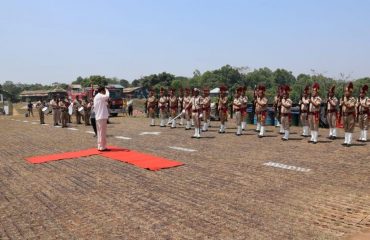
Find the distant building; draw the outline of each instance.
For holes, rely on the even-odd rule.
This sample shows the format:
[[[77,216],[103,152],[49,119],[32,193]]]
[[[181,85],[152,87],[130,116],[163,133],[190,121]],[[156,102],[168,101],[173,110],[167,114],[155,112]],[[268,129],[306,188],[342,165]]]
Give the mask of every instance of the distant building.
[[[21,101],[25,102],[30,101],[34,102],[40,100],[40,99],[45,100],[49,99],[48,98],[48,92],[50,91],[44,90],[35,90],[33,91],[24,91],[20,93]]]
[[[130,97],[135,98],[146,98],[148,96],[148,92],[146,88],[142,87],[132,87],[128,88],[124,88],[123,91],[123,97],[126,98]]]
[[[56,87],[56,88],[50,91],[48,91],[48,98],[51,99],[55,96],[56,97],[67,97],[68,93],[67,95],[67,91],[59,87]]]

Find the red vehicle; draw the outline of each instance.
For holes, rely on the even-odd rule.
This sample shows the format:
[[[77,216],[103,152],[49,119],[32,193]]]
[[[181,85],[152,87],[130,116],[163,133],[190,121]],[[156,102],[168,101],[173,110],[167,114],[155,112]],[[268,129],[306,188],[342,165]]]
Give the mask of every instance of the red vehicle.
[[[110,95],[109,102],[109,111],[111,116],[117,116],[118,114],[123,112],[123,87],[120,85],[109,85],[105,87],[109,90]],[[92,97],[97,90],[98,86],[93,86],[93,90],[91,87],[87,87],[84,91],[89,98],[93,98]]]
[[[73,102],[76,98],[77,95],[80,98],[78,99],[83,99],[87,96],[88,96],[87,92],[85,90],[81,85],[77,84],[73,84],[69,86],[67,92],[69,99],[71,99]]]

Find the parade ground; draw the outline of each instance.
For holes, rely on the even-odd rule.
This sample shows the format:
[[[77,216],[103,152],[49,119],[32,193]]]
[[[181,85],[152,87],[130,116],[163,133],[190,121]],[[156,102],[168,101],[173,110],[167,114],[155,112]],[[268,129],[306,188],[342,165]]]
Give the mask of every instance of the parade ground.
[[[182,166],[152,171],[97,155],[86,157],[35,164],[25,161],[28,157],[82,150],[96,147],[96,141],[89,126],[70,124],[69,128],[52,127],[50,115],[45,118],[48,125],[39,125],[37,113],[34,118],[21,116],[0,116],[0,239],[369,239],[370,219],[370,143],[355,143],[350,147],[342,147],[343,138],[332,141],[326,138],[329,130],[320,128],[318,145],[307,143],[308,138],[301,137],[301,128],[292,127],[290,141],[281,141],[277,128],[269,125],[266,138],[258,138],[253,125],[249,125],[243,136],[236,136],[234,120],[229,121],[225,134],[218,134],[219,122],[211,122],[211,129],[202,135],[202,139],[192,139],[193,130],[185,131],[183,126],[174,129],[149,126],[149,119],[142,117],[112,117],[108,126],[108,144],[181,162]],[[359,130],[356,126],[354,141],[358,138]],[[338,136],[343,137],[343,132],[340,128]]]

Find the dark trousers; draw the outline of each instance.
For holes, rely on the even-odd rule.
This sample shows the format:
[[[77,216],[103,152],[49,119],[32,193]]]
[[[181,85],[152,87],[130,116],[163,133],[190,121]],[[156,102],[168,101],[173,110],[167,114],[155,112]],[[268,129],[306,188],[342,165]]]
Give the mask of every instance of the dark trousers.
[[[132,116],[133,114],[133,106],[128,106],[128,112],[129,116]]]
[[[97,134],[96,119],[94,118],[90,118],[91,122],[91,124],[95,133],[96,134]]]

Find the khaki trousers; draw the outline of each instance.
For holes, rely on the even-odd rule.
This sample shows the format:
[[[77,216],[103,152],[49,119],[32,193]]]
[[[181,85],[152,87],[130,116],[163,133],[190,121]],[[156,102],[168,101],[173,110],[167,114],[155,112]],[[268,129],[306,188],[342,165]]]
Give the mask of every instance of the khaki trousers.
[[[100,120],[96,120],[97,128],[97,138],[98,150],[102,150],[106,149],[106,139],[107,123],[107,119],[98,119]]]

